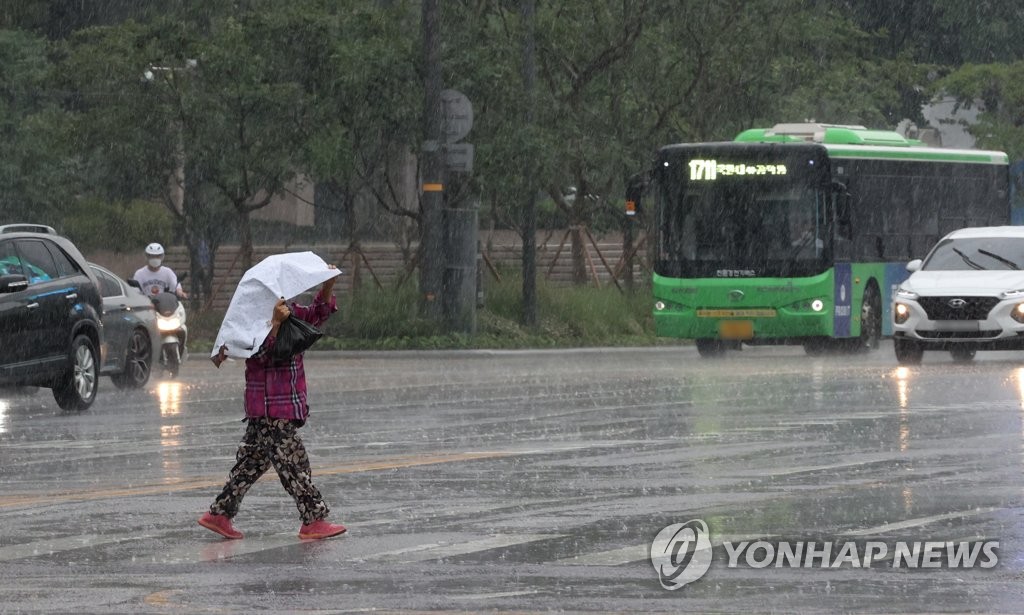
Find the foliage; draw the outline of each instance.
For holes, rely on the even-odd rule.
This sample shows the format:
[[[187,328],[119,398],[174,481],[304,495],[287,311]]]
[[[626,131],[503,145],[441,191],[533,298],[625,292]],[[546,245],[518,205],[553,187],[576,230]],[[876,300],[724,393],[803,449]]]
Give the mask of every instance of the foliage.
[[[141,247],[155,241],[167,245],[171,244],[174,236],[174,222],[172,216],[161,205],[151,202],[135,200],[124,203],[117,203],[88,198],[82,200],[64,221],[64,232],[83,251],[98,249],[141,254]]]
[[[23,219],[53,224],[88,242],[88,235],[130,237],[132,223],[111,213],[135,211],[141,202],[162,204],[193,255],[238,236],[245,245],[252,234],[248,216],[301,175],[315,182],[342,214],[346,237],[389,236],[411,256],[420,221],[415,172],[423,134],[423,77],[420,3],[358,0],[341,4],[327,0],[237,0],[226,4],[189,0],[57,4],[28,0],[0,14],[0,106],[0,199],[4,220]],[[944,0],[762,0],[648,0],[614,3],[536,1],[535,18],[525,24],[519,1],[453,0],[441,4],[444,84],[465,93],[474,104],[474,126],[466,141],[475,145],[474,173],[448,181],[448,203],[479,197],[494,225],[520,229],[525,202],[536,201],[544,222],[599,231],[622,223],[620,204],[626,178],[646,167],[654,149],[669,142],[728,139],[749,126],[804,120],[891,127],[906,116],[920,123],[920,105],[936,93],[950,92],[966,105],[982,100],[986,109],[974,131],[981,145],[1024,157],[1024,94],[1021,90],[1024,12],[1011,2]],[[536,42],[536,80],[531,97],[524,92],[523,44],[531,28]],[[573,233],[577,262],[585,235]]]
[[[965,65],[933,84],[934,91],[947,93],[955,97],[960,105],[969,107],[980,101],[982,108],[977,126],[968,127],[981,147],[1006,151],[1012,160],[1024,158],[1024,80],[1024,61],[1007,64]]]
[[[625,296],[614,288],[563,288],[544,283],[538,285],[539,309],[544,315],[536,328],[525,328],[516,323],[520,321],[518,294],[522,286],[522,279],[505,271],[501,282],[488,283],[485,307],[478,312],[477,335],[443,335],[433,324],[418,317],[416,308],[417,294],[411,284],[395,289],[381,290],[368,288],[353,295],[341,309],[341,315],[333,317],[325,326],[326,337],[317,344],[319,349],[346,349],[517,348],[544,346],[563,347],[654,343],[649,296]]]
[[[44,223],[58,226],[76,189],[78,160],[76,153],[66,137],[67,118],[60,108],[58,95],[47,88],[54,69],[49,56],[49,49],[46,41],[24,32],[0,29],[0,208],[5,220]]]

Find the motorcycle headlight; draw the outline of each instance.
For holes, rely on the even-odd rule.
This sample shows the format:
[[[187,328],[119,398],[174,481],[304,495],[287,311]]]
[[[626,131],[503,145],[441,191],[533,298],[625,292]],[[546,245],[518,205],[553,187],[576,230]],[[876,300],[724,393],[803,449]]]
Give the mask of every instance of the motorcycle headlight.
[[[180,319],[175,317],[170,318],[159,318],[157,322],[158,328],[161,332],[172,331],[179,329],[181,325]]]

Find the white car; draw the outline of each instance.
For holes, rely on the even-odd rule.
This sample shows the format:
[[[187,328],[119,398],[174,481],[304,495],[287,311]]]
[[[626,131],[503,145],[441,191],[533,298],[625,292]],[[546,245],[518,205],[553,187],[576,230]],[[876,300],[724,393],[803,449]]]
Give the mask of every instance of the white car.
[[[894,291],[892,308],[895,355],[900,364],[919,364],[925,350],[948,350],[956,361],[970,361],[978,350],[999,350],[1024,349],[1024,226],[966,228],[949,233],[935,245],[924,260],[916,259],[905,266],[912,275]]]

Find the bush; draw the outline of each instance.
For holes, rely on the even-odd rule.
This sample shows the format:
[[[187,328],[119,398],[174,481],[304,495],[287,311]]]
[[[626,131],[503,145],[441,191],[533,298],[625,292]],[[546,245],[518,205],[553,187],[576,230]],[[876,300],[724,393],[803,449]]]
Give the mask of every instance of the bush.
[[[157,241],[167,244],[172,242],[174,223],[171,213],[159,204],[146,201],[133,201],[126,203],[113,203],[96,199],[88,199],[80,202],[65,220],[62,231],[82,250],[104,249],[122,252],[139,251],[141,246]]]
[[[501,282],[490,281],[486,289],[485,307],[477,312],[477,332],[474,336],[444,333],[439,326],[418,316],[418,294],[412,280],[398,288],[380,289],[367,284],[353,297],[348,297],[339,307],[340,313],[331,318],[323,327],[325,335],[314,347],[319,350],[350,349],[456,349],[489,348],[506,349],[630,345],[651,345],[664,342],[654,338],[650,294],[643,290],[632,296],[623,295],[615,286],[604,288],[556,286],[537,280],[539,322],[535,328],[520,325],[522,281],[519,276],[505,272]],[[210,351],[223,314],[206,313],[196,318],[194,339],[197,350]],[[190,314],[190,333],[194,323]]]

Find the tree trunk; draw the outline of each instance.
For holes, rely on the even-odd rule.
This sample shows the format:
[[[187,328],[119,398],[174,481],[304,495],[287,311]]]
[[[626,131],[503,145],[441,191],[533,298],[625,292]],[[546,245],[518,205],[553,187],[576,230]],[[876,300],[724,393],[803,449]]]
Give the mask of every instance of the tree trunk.
[[[574,222],[571,228],[572,279],[574,285],[580,286],[588,283],[588,272],[584,252],[586,249],[585,237],[583,231],[584,227],[580,222]]]
[[[239,230],[241,257],[241,271],[244,272],[252,267],[253,255],[253,242],[249,211],[239,211]]]

